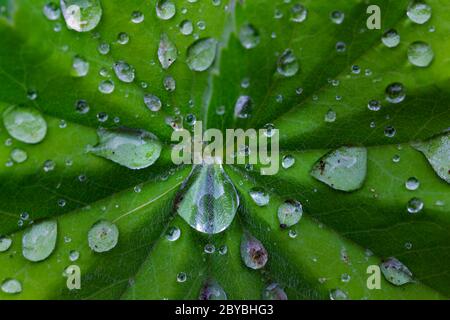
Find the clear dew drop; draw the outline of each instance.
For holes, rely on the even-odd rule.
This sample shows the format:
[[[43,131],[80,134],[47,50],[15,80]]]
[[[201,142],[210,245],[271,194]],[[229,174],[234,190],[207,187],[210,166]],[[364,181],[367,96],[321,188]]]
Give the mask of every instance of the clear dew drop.
[[[180,32],[184,35],[188,35],[192,34],[193,30],[193,25],[191,21],[189,20],[183,20],[180,24],[179,29],[180,27]]]
[[[162,103],[160,99],[156,96],[152,94],[145,94],[144,97],[144,102],[148,109],[155,112],[160,110],[162,106]]]
[[[35,262],[44,260],[50,256],[54,250],[56,245],[57,235],[57,222],[54,220],[45,220],[34,224],[25,231],[22,237],[22,254],[27,260]]]
[[[332,22],[339,25],[340,24],[342,24],[345,18],[345,14],[341,11],[337,10],[330,12],[330,18]]]
[[[99,44],[97,48],[98,52],[103,55],[107,55],[110,51],[110,47],[111,48],[109,44],[104,42],[103,42]]]
[[[228,249],[227,245],[222,245],[218,250],[218,251],[220,255],[223,255],[227,254],[228,250]]]
[[[196,41],[189,46],[187,50],[187,55],[186,62],[189,68],[194,71],[201,72],[207,70],[213,63],[215,59],[216,55],[217,41],[212,38],[204,38]]]
[[[0,252],[4,252],[8,250],[11,247],[12,243],[12,239],[8,236],[0,236]]]
[[[245,265],[250,268],[255,270],[260,269],[264,267],[268,260],[268,252],[260,241],[253,236],[248,233],[249,232],[244,232],[241,242],[240,249],[242,259]]]
[[[163,83],[164,89],[169,92],[172,92],[176,90],[176,81],[173,77],[169,75],[164,78]]]
[[[116,62],[115,62],[113,66],[114,71],[118,79],[122,81],[122,82],[129,83],[133,82],[135,78],[135,71],[134,67],[128,64],[127,62],[121,60]]]
[[[389,138],[393,138],[396,134],[396,129],[392,126],[386,126],[384,130],[384,135]]]
[[[43,8],[43,12],[45,16],[47,19],[52,21],[57,20],[60,18],[61,14],[61,12],[58,6],[53,2],[48,2]]]
[[[424,203],[423,202],[420,198],[414,197],[407,202],[407,211],[411,214],[416,214],[422,211],[424,207]]]
[[[167,69],[174,63],[177,58],[178,51],[174,43],[171,41],[166,33],[163,33],[161,36],[159,45],[158,54],[158,58],[160,62],[163,69]]]
[[[182,283],[184,283],[187,279],[187,274],[185,272],[181,272],[177,274],[177,282]]]
[[[234,114],[235,118],[246,119],[250,117],[252,113],[253,107],[253,102],[250,96],[242,95],[243,96],[239,96],[236,102],[234,110]]]
[[[332,109],[329,109],[326,113],[324,117],[324,121],[328,123],[332,123],[336,121],[337,116],[336,112]]]
[[[428,140],[419,142],[414,142],[412,145],[415,149],[423,153],[434,170],[439,177],[448,183],[450,183],[450,131],[445,133],[434,137]]]
[[[130,169],[142,169],[151,166],[159,157],[161,152],[162,146],[157,137],[151,133],[143,130],[130,129],[126,128],[108,129],[101,128],[97,132],[99,138],[99,142],[96,146],[88,148],[88,151],[96,155],[110,160]]]
[[[283,156],[281,164],[284,169],[287,169],[291,167],[295,164],[295,158],[291,155],[286,155],[284,156]]]
[[[268,193],[265,189],[258,187],[253,187],[249,192],[250,195],[253,200],[257,206],[265,206],[269,203],[270,199],[270,197]]]
[[[4,293],[11,294],[17,294],[22,292],[22,286],[21,282],[15,279],[8,278],[3,281],[1,285],[1,289]]]
[[[176,11],[176,7],[174,3],[170,0],[158,0],[156,4],[156,13],[158,17],[159,18],[163,20],[168,20],[172,18],[175,15]]]
[[[394,257],[390,257],[381,263],[380,267],[383,274],[386,280],[397,286],[405,285],[404,284],[413,282],[413,276],[410,270],[402,263]]]
[[[143,13],[140,11],[133,11],[131,15],[131,21],[136,24],[142,23],[143,22],[145,17]]]
[[[75,77],[83,77],[87,75],[88,74],[90,65],[88,61],[82,57],[77,55],[73,58],[72,65],[71,75]]]
[[[94,251],[100,253],[109,251],[113,249],[117,245],[119,236],[119,230],[115,224],[106,220],[99,220],[92,226],[88,233],[88,243],[90,248]]]
[[[239,203],[239,198],[236,189],[228,176],[220,164],[204,164],[195,166],[189,176],[184,182],[177,196],[175,207],[178,214],[192,227],[198,231],[209,234],[214,234],[222,232],[229,227],[235,216]]]
[[[383,34],[382,38],[382,42],[386,47],[391,48],[397,47],[399,45],[401,38],[397,31],[394,29],[389,29]]]
[[[28,158],[27,152],[21,149],[16,148],[11,151],[10,156],[13,161],[17,163],[21,163],[25,162]]]
[[[286,49],[283,53],[279,58],[277,64],[277,70],[279,74],[285,77],[291,77],[298,73],[299,68],[299,64],[296,57],[291,49]]]
[[[347,293],[346,293],[340,289],[332,289],[329,294],[330,300],[349,300]]]
[[[432,13],[432,8],[427,4],[421,1],[412,0],[407,9],[407,15],[412,22],[419,24],[423,24],[427,22],[431,17]]]
[[[376,100],[371,100],[369,101],[367,106],[369,110],[374,111],[378,111],[380,110],[382,106],[380,101]]]
[[[63,15],[68,28],[74,30],[78,32],[85,32],[93,30],[99,23],[101,19],[102,15],[102,9],[101,5],[100,0],[61,0],[60,4]]]
[[[173,241],[177,241],[180,237],[181,235],[181,231],[178,227],[174,226],[168,229],[165,236],[167,240],[173,242]]]
[[[239,34],[240,43],[244,48],[249,49],[255,48],[260,42],[260,36],[258,30],[251,24],[246,24],[241,27]]]
[[[223,289],[216,281],[212,280],[208,280],[203,286],[201,289],[199,296],[199,300],[227,300],[227,296],[224,290]]]
[[[204,252],[208,254],[213,254],[215,251],[216,250],[214,245],[212,244],[206,244],[204,247]]]
[[[291,10],[291,16],[290,20],[297,23],[300,23],[306,20],[308,13],[307,9],[301,4],[299,3],[295,4],[294,4]]]
[[[71,250],[69,253],[69,260],[73,262],[77,261],[79,258],[80,254],[79,252],[75,250]]]
[[[288,300],[288,298],[285,292],[281,286],[277,283],[272,283],[265,287],[262,294],[262,299],[265,300]]]
[[[52,160],[46,160],[43,165],[43,168],[44,172],[50,172],[54,170],[56,166],[56,163]]]
[[[299,201],[295,200],[288,200],[279,206],[277,214],[281,229],[287,228],[291,227],[295,225],[299,222],[301,218],[303,213],[303,209],[302,205]]]
[[[405,100],[406,94],[405,89],[402,83],[393,83],[389,85],[388,85],[385,91],[386,96],[386,100],[391,103],[396,104],[400,103]]]
[[[125,32],[120,32],[117,37],[117,42],[120,44],[124,45],[128,43],[130,39],[129,35]]]
[[[30,144],[35,144],[41,142],[45,138],[47,131],[47,124],[40,112],[33,108],[16,106],[12,106],[3,111],[3,122],[6,129],[12,137],[22,142]]]
[[[412,191],[417,190],[419,188],[420,184],[419,180],[415,177],[411,177],[406,180],[405,185],[406,189]]]
[[[434,53],[431,47],[427,42],[418,41],[411,44],[408,48],[407,54],[409,62],[415,66],[420,67],[428,67],[434,59]]]
[[[104,80],[100,82],[98,88],[99,92],[103,93],[104,94],[109,94],[113,93],[115,89],[115,85],[113,81],[108,79],[109,80]]]
[[[77,100],[75,103],[75,111],[80,114],[84,114],[88,113],[90,109],[89,105],[86,100]]]
[[[328,153],[316,162],[311,171],[311,175],[318,180],[328,185],[334,189],[349,192],[359,189],[363,185],[367,171],[367,149],[360,147],[342,147]]]

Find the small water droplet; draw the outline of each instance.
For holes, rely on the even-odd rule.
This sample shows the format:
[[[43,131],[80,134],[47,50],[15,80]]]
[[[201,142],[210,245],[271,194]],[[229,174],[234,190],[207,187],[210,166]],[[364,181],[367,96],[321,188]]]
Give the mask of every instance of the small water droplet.
[[[76,56],[73,58],[71,75],[75,77],[83,77],[87,75],[89,71],[89,62],[83,58],[79,56]]]
[[[119,236],[119,231],[116,225],[106,220],[99,220],[92,226],[88,233],[88,239],[89,247],[94,251],[100,253],[109,251],[114,248],[117,244]]]
[[[0,234],[0,252],[4,252],[8,250],[11,247],[12,243],[12,239],[8,236],[1,236]]]
[[[381,263],[380,267],[383,274],[386,280],[395,285],[399,286],[403,285],[407,283],[413,282],[412,276],[413,276],[411,272],[405,265],[395,258],[391,257]]]
[[[171,76],[166,76],[163,81],[163,84],[166,91],[171,92],[175,91],[176,87],[176,83],[175,79]]]
[[[385,91],[386,95],[386,100],[391,103],[396,104],[400,103],[405,99],[406,95],[405,90],[403,84],[399,83],[393,83],[389,85],[388,85]]]
[[[252,269],[260,269],[264,267],[268,260],[268,255],[267,251],[261,242],[247,232],[244,233],[242,237],[240,249],[242,258],[246,266]]]
[[[117,41],[118,43],[124,45],[128,43],[130,38],[128,34],[125,32],[121,32],[118,34]]]
[[[277,70],[280,75],[287,77],[291,77],[295,75],[298,71],[299,69],[299,65],[296,57],[291,49],[286,49],[283,53],[279,58],[277,64]]]
[[[145,94],[144,97],[144,102],[145,104],[150,110],[155,112],[160,110],[162,106],[161,100],[156,96],[151,94]]]
[[[418,213],[423,210],[424,205],[423,201],[420,199],[415,197],[411,199],[410,199],[407,204],[407,210],[410,214],[414,214]]]
[[[156,4],[156,13],[158,17],[159,18],[163,20],[168,20],[170,19],[175,15],[176,11],[176,7],[174,3],[170,0],[159,0]]]
[[[208,254],[211,254],[215,252],[215,246],[212,244],[206,244],[204,248],[204,252]]]
[[[177,227],[173,226],[175,227],[170,227],[166,233],[166,236],[165,234],[166,239],[172,242],[177,240],[180,238],[181,234],[181,230]]]
[[[3,281],[1,285],[1,288],[4,293],[11,294],[17,294],[21,292],[22,292],[22,283],[15,279],[8,278]]]
[[[10,156],[13,161],[17,163],[22,163],[26,161],[28,157],[27,152],[21,149],[13,149],[11,152]]]
[[[405,183],[406,190],[407,189],[413,191],[418,189],[420,185],[420,183],[418,179],[414,177],[409,177]]]
[[[85,113],[89,112],[90,108],[86,100],[77,100],[75,104],[75,109],[77,113],[82,114],[87,114]]]
[[[397,47],[399,44],[401,39],[399,34],[398,33],[395,29],[389,29],[383,34],[382,38],[382,42],[386,47],[391,48]]]
[[[129,83],[133,82],[135,77],[135,69],[130,65],[124,61],[116,61],[118,62],[114,63],[113,68],[118,79],[122,81],[122,82]]]
[[[249,192],[250,195],[256,205],[261,206],[265,206],[269,203],[270,199],[270,197],[268,193],[263,188],[257,187],[253,187]]]
[[[142,23],[144,20],[144,14],[140,11],[133,11],[131,17],[131,21],[136,24]]]
[[[180,27],[180,32],[184,35],[188,35],[192,34],[193,30],[193,25],[191,21],[189,20],[183,20],[180,24],[179,29]]]
[[[291,227],[299,222],[301,218],[303,213],[303,209],[302,205],[299,201],[295,200],[288,200],[279,206],[278,211],[278,217],[280,224],[280,228],[286,228]]]
[[[246,24],[241,27],[239,34],[239,38],[242,46],[247,49],[251,49],[256,47],[260,42],[260,36],[258,30],[251,24]]]
[[[262,299],[265,300],[288,300],[288,298],[284,290],[277,283],[273,283],[264,288],[262,295]]]
[[[331,290],[329,296],[331,301],[332,300],[347,300],[349,299],[347,294],[343,291],[340,289],[335,289]]]
[[[223,289],[216,281],[212,280],[208,280],[203,286],[200,292],[199,296],[199,300],[227,300],[227,296],[224,290]]]
[[[216,55],[217,41],[212,38],[204,38],[196,41],[189,46],[187,50],[187,55],[186,62],[191,70],[200,72],[208,69],[213,63],[215,59]]]
[[[57,20],[60,18],[61,12],[58,6],[53,2],[48,2],[43,8],[43,12],[47,19],[51,20],[52,21]]]
[[[376,100],[370,100],[368,103],[368,109],[372,111],[378,111],[380,110],[382,106],[380,101]]]
[[[235,105],[234,114],[235,118],[237,118],[246,119],[250,117],[252,112],[253,106],[253,102],[250,96],[243,95],[238,98]]]
[[[25,231],[22,237],[22,254],[27,260],[35,262],[44,260],[51,255],[54,250],[56,244],[57,236],[57,222],[54,220],[45,220],[34,224]]]
[[[187,280],[187,276],[185,272],[181,272],[177,274],[177,282],[182,283],[186,281]]]
[[[49,172],[54,170],[56,166],[56,163],[52,160],[46,160],[43,165],[43,168],[44,172]]]
[[[77,261],[79,259],[80,253],[78,251],[74,250],[73,250],[69,252],[69,260],[73,262]]]
[[[342,24],[345,18],[345,14],[341,11],[337,10],[331,12],[330,17],[331,21],[336,24]]]
[[[163,33],[161,36],[159,45],[158,54],[158,58],[160,62],[163,69],[167,69],[174,63],[177,58],[177,49],[174,43],[171,41],[166,33]]]
[[[429,44],[421,41],[418,41],[411,44],[408,48],[407,54],[409,62],[415,66],[420,67],[428,67],[434,59],[434,52]]]

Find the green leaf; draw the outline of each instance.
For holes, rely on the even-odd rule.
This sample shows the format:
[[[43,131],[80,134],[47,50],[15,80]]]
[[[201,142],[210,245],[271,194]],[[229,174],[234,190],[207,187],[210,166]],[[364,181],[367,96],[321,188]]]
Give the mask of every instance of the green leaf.
[[[209,297],[236,299],[286,298],[291,299],[448,299],[450,295],[450,208],[448,128],[450,121],[450,13],[450,5],[444,1],[430,0],[431,18],[409,8],[410,0],[374,0],[370,4],[380,6],[382,30],[367,29],[367,2],[356,0],[304,0],[300,4],[283,0],[161,1],[94,0],[91,7],[71,7],[80,1],[63,1],[67,9],[61,14],[59,1],[37,0],[0,0],[0,141],[0,244],[0,299],[195,299]],[[280,171],[273,176],[260,175],[261,164],[176,166],[171,159],[173,130],[190,129],[195,121],[203,121],[203,129],[278,128],[280,139]],[[71,288],[69,276],[80,267],[81,288]],[[380,269],[379,289],[370,288],[371,272]],[[391,35],[400,35],[399,45],[384,44]],[[407,210],[412,200],[420,210]]]

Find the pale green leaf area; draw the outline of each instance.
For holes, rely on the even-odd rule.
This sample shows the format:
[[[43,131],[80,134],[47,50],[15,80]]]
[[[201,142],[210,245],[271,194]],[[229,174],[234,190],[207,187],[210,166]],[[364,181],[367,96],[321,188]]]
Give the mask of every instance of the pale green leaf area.
[[[0,215],[0,299],[199,299],[212,284],[229,299],[258,299],[271,296],[266,288],[278,288],[277,296],[292,299],[448,299],[450,295],[450,206],[448,130],[450,123],[450,3],[445,0],[427,0],[432,16],[406,12],[411,0],[374,0],[369,3],[381,7],[382,30],[369,30],[366,26],[368,2],[357,0],[303,0],[299,8],[296,1],[272,0],[169,0],[158,3],[154,0],[92,0],[90,9],[75,7],[59,13],[60,1],[38,0],[0,0]],[[260,165],[249,166],[224,164],[223,168],[172,164],[171,133],[182,127],[191,130],[195,120],[203,122],[203,128],[277,128],[280,135],[280,171],[273,176],[260,175]],[[81,289],[68,290],[67,267],[75,265],[81,269]],[[380,289],[371,290],[367,285],[369,266],[382,266]],[[251,235],[254,247],[262,246],[264,250],[242,250],[244,235]],[[382,43],[383,33],[393,28],[392,36],[388,46]],[[64,0],[66,7],[79,2]]]

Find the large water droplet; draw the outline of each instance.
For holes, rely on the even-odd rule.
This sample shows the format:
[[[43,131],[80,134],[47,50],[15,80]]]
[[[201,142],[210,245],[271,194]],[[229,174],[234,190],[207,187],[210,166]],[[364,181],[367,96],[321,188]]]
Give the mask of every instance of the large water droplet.
[[[45,138],[47,131],[47,124],[40,112],[35,109],[27,107],[11,106],[4,111],[3,116],[3,123],[9,134],[14,138],[24,143],[35,144],[41,142]]]
[[[418,41],[411,44],[408,48],[407,54],[409,62],[415,66],[420,67],[428,67],[434,59],[434,52],[429,44],[421,41]]]
[[[366,176],[367,168],[367,149],[360,147],[343,147],[330,152],[321,158],[314,166],[311,172],[312,176],[337,190],[346,191],[353,191],[358,189],[362,186]]]
[[[269,285],[263,290],[262,297],[263,300],[288,300],[288,298],[284,290],[277,283],[273,283]]]
[[[186,61],[188,65],[191,70],[200,72],[208,69],[213,63],[215,59],[216,53],[217,41],[212,38],[204,38],[198,40],[191,44],[187,50],[187,56]]]
[[[405,99],[406,95],[405,90],[403,84],[399,83],[393,83],[389,85],[388,85],[385,91],[386,95],[386,100],[391,103],[396,104],[400,103]]]
[[[253,187],[249,192],[250,195],[256,205],[261,206],[265,206],[269,203],[270,199],[270,197],[266,190],[262,189],[264,188],[257,187]]]
[[[130,83],[134,81],[135,75],[135,71],[134,67],[133,67],[124,61],[116,61],[118,62],[114,63],[113,68],[117,77],[122,81],[126,83]]]
[[[385,261],[381,263],[380,267],[383,274],[387,281],[397,286],[403,285],[407,283],[413,282],[413,276],[411,272],[405,265],[395,258],[391,257]]]
[[[7,251],[10,247],[12,243],[12,239],[10,237],[6,236],[0,236],[0,252],[3,252]]]
[[[4,293],[11,294],[17,294],[21,292],[22,292],[22,287],[21,283],[17,280],[8,278],[3,281],[1,285],[1,288]]]
[[[208,280],[204,285],[200,291],[199,300],[227,300],[227,296],[224,290],[223,289],[216,281],[212,280]]]
[[[157,137],[151,133],[143,130],[138,130],[125,128],[111,129],[104,129],[102,128],[97,131],[99,138],[99,143],[94,147],[88,148],[88,151],[97,155],[108,159],[126,167],[132,169],[142,169],[150,166],[159,158],[162,147]]]
[[[176,7],[174,3],[170,0],[159,0],[156,4],[156,12],[158,17],[163,20],[168,20],[172,18],[175,15],[176,11]]]
[[[68,28],[80,32],[85,32],[89,31],[93,29],[97,26],[101,19],[102,15],[102,9],[101,5],[100,0],[61,0],[60,3],[62,12]]]
[[[244,232],[241,242],[240,250],[242,259],[246,266],[252,269],[260,269],[264,267],[268,260],[268,255],[267,251],[261,242],[247,232]]]
[[[171,41],[166,33],[163,33],[161,36],[158,52],[158,57],[160,62],[163,69],[167,69],[174,63],[177,58],[177,49],[174,43]]]
[[[431,7],[427,4],[420,1],[412,0],[407,9],[407,15],[412,22],[419,24],[423,24],[427,22],[431,17],[432,11]]]
[[[299,69],[299,65],[296,57],[291,49],[286,49],[283,53],[279,58],[277,64],[277,69],[278,73],[286,77],[291,77],[295,75],[298,71]]]
[[[423,153],[434,170],[439,177],[444,180],[448,183],[450,183],[450,131],[441,135],[439,135],[428,140],[423,142],[416,142],[412,144],[414,148]]]
[[[47,220],[34,224],[24,232],[22,239],[22,253],[24,257],[28,260],[35,262],[44,260],[51,255],[55,247],[57,238],[57,222],[54,220]]]
[[[249,49],[255,48],[260,42],[260,36],[258,31],[253,25],[249,24],[246,24],[241,27],[239,34],[239,38],[241,43],[244,48]]]
[[[177,197],[175,206],[179,215],[195,229],[203,233],[214,234],[221,232],[228,228],[233,220],[239,205],[239,198],[236,189],[220,164],[204,164],[202,165],[196,165],[189,176],[185,181]]]
[[[92,226],[88,233],[88,239],[89,247],[94,251],[100,253],[109,251],[114,248],[117,244],[119,236],[119,231],[116,225],[106,220],[99,220]]]
[[[298,223],[302,217],[303,211],[302,205],[299,201],[293,200],[288,200],[279,206],[278,211],[278,217],[280,224],[280,228],[287,228],[292,226]]]

